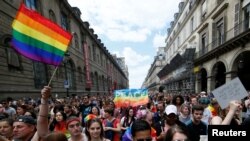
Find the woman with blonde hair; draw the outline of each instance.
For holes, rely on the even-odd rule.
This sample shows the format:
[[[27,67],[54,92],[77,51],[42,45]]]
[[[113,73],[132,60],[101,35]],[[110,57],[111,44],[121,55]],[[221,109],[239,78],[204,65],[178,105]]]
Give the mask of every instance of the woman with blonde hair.
[[[187,124],[187,121],[188,123],[191,119],[191,109],[190,105],[183,103],[180,108],[180,110],[179,119],[182,123]]]

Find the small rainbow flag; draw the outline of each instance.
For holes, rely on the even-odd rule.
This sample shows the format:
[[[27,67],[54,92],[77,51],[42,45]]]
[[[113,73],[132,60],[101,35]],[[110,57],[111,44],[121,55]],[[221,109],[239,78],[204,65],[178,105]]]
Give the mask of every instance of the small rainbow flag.
[[[144,105],[148,103],[148,90],[146,89],[123,89],[121,90],[115,90],[114,93],[114,100],[113,100],[117,108],[118,107],[126,107],[130,106],[135,107],[140,105]]]
[[[13,47],[15,48],[17,52],[30,59],[57,66],[60,65],[61,61],[63,60],[64,54],[67,50],[69,44],[72,38],[71,34],[67,32],[59,26],[48,19],[45,18],[35,11],[26,8],[22,3],[18,11],[15,19],[12,24],[13,31],[12,32],[13,37],[11,42]]]
[[[97,117],[96,115],[92,114],[88,114],[84,119],[84,121],[85,123],[91,119],[93,119]]]

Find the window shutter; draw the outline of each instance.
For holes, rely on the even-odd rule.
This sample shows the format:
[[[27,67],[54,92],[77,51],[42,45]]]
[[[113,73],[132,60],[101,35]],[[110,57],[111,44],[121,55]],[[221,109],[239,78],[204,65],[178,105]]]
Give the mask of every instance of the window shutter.
[[[239,33],[239,13],[240,5],[238,2],[235,6],[235,10],[234,23],[234,36],[237,36]]]
[[[206,33],[205,44],[205,51],[207,54],[208,50],[208,36],[209,38],[208,33]]]
[[[217,44],[216,41],[217,43],[216,32],[217,32],[216,29],[216,23],[212,23],[212,48],[215,48]]]
[[[18,56],[14,50],[10,48],[7,48],[8,56],[8,64],[14,66],[12,67],[16,67],[19,68],[20,66],[19,60]]]
[[[226,40],[226,36],[227,32],[226,34],[227,28],[226,30],[227,24],[226,25],[227,21],[226,16],[224,16],[223,19],[223,26],[222,31],[223,29],[222,34],[223,34],[222,38],[222,42],[223,44]]]

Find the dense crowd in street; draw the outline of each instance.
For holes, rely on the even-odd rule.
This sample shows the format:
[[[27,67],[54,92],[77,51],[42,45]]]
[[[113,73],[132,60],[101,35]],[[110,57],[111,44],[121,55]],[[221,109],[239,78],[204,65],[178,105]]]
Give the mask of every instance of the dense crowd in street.
[[[97,95],[93,96],[89,95],[74,96],[63,98],[51,98],[51,87],[45,86],[41,91],[41,97],[38,99],[27,98],[19,99],[10,98],[4,99],[0,102],[0,141],[120,141],[175,141],[198,141],[203,139],[207,140],[208,129],[208,125],[245,125],[250,127],[250,95],[241,100],[232,100],[229,104],[228,108],[221,109],[219,104],[212,94],[203,91],[197,94],[170,94],[162,92],[149,92],[149,101],[147,104],[134,107],[129,106],[120,108],[116,107],[113,101],[114,96],[106,95]]]

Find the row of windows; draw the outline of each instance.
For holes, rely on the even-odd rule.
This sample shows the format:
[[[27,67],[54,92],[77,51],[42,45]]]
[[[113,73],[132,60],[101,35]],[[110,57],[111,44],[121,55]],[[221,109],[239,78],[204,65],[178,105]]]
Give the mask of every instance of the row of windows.
[[[181,46],[183,41],[185,41],[188,37],[190,34],[191,36],[194,31],[197,26],[198,28],[197,22],[195,16],[196,16],[200,15],[196,12],[192,17],[191,16],[186,26],[185,24],[182,29],[179,27],[181,27],[181,23],[185,21],[185,18],[188,18],[191,10],[197,1],[195,0],[193,0],[188,4],[192,6],[188,8],[190,9],[186,9],[186,15],[183,20],[179,19],[178,23],[177,28],[176,30],[183,30],[178,32],[183,32],[176,37],[176,32],[174,29],[172,32],[172,36],[170,33],[169,35],[167,43],[168,50],[167,51],[168,56],[166,57],[170,60],[177,51],[180,52],[181,50],[179,47]],[[224,36],[224,31],[225,33],[224,27],[225,29],[224,23],[225,25],[225,19],[221,17],[220,21],[216,20],[215,22],[216,26],[217,27],[213,26],[213,41],[216,40],[216,45],[220,45],[221,44],[225,41]],[[206,19],[208,14],[207,13],[208,9],[207,6],[208,1],[206,0],[202,0],[200,4],[200,8],[198,9],[202,12],[199,12],[200,14],[201,19],[200,22],[203,23],[203,20]],[[201,48],[208,45],[208,33],[202,33],[200,36],[200,43],[202,47]],[[218,6],[224,1],[222,0],[216,2],[217,6]],[[188,36],[186,36],[186,31],[190,31]]]
[[[70,87],[71,85],[73,89],[74,88],[76,87],[76,81],[83,82],[84,82],[86,73],[85,68],[83,69],[79,66],[76,70],[72,62],[69,61],[60,66],[56,74],[56,80],[61,79],[65,79],[69,81]],[[23,73],[24,69],[22,65],[22,57],[18,54],[11,48],[9,42],[10,44],[11,37],[10,35],[6,35],[8,36],[2,38],[2,42],[6,48],[7,60],[8,67],[10,72],[18,73],[17,72]],[[40,88],[47,84],[50,78],[47,76],[51,76],[54,70],[47,65],[42,63],[33,61],[34,80],[35,84],[35,88]],[[90,59],[92,59],[96,62],[101,64],[101,66],[107,66],[107,71],[108,69],[111,74],[114,72],[114,76],[117,77],[117,71],[112,68],[115,68],[111,66],[108,61],[105,61],[104,56],[100,53],[102,52],[97,53],[95,48],[93,44],[92,46],[94,51],[92,52],[90,45],[89,47],[89,51]],[[38,0],[25,0],[26,7],[39,12],[41,9],[39,6],[41,5]],[[61,13],[61,27],[66,30],[70,30],[69,22],[66,14],[62,12]],[[80,45],[79,44],[79,38],[76,32],[73,36],[74,40],[74,47],[77,49],[81,49]],[[57,23],[57,20],[54,12],[50,8],[49,13],[49,17],[53,22]],[[92,81],[94,84],[98,84],[98,77],[94,78],[93,74],[91,77]],[[86,36],[83,36],[83,40],[86,41]],[[84,52],[83,48],[82,47],[82,52]],[[92,55],[91,52],[93,53]],[[77,78],[78,80],[75,79]]]
[[[74,66],[71,61],[67,61],[61,66],[58,69],[55,76],[56,80],[63,79],[68,80],[69,84],[71,88],[75,88],[76,84],[76,81],[83,82],[85,82],[86,68],[82,69],[83,68],[79,67],[77,69],[78,76],[75,75],[75,71]],[[47,65],[40,62],[33,61],[33,66],[34,78],[35,88],[41,88],[45,85],[47,85],[49,77],[53,73],[54,69]],[[19,72],[23,72],[22,62],[21,58],[23,58],[13,50],[9,44],[10,38],[6,38],[4,42],[6,42],[5,47],[6,47],[7,61],[9,71],[15,73]],[[95,77],[92,72],[91,75],[91,79],[94,84],[94,85],[98,85],[98,81],[104,80],[102,82],[106,82],[105,78],[101,76],[97,77],[98,75],[99,74],[95,73]],[[78,78],[78,80],[75,79]]]

